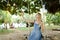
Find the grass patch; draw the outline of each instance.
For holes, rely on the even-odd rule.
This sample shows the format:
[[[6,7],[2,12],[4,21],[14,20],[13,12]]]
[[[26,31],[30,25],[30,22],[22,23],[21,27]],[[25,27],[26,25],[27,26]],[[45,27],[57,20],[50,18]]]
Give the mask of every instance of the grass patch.
[[[54,29],[58,29],[59,28],[60,30],[60,26],[58,25],[54,25],[52,26],[46,26],[46,29],[51,29],[49,30]]]
[[[22,31],[27,30],[29,29],[26,27],[21,27],[16,29],[20,30],[24,30]]]
[[[44,27],[49,30],[54,29],[58,29],[59,28],[60,30],[60,26],[59,25],[55,25],[49,26],[50,25]],[[21,27],[16,29],[24,31],[31,30],[33,29],[33,27],[28,28],[26,27]]]
[[[14,32],[13,30],[12,30],[0,29],[0,35],[4,34],[8,34]]]
[[[33,29],[33,27],[28,28],[26,27],[21,27],[16,29],[20,30],[25,31]]]

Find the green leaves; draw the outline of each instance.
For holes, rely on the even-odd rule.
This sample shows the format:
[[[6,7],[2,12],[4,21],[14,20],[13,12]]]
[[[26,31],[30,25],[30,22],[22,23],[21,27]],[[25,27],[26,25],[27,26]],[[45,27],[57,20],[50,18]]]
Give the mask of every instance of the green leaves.
[[[4,19],[4,16],[1,9],[0,10],[0,23],[2,23]]]
[[[4,22],[5,20],[7,22],[11,22],[11,14],[7,11],[0,10],[0,23]]]
[[[9,0],[6,2],[7,1],[2,0],[2,4],[0,0],[0,8],[4,10],[8,9],[7,8],[7,3],[9,1],[10,6],[8,6],[8,8],[11,13],[15,13],[16,9],[16,8],[22,10],[20,9],[24,9],[26,13],[30,11],[30,13],[36,12],[36,10],[40,10],[41,7],[40,0]],[[15,2],[15,6],[13,5]],[[37,9],[38,6],[39,9]],[[14,7],[15,7],[15,8],[14,9]]]
[[[47,21],[46,22],[50,24],[50,23],[59,24],[60,24],[60,13],[58,12],[56,12],[55,15],[51,14],[47,14],[46,17]]]

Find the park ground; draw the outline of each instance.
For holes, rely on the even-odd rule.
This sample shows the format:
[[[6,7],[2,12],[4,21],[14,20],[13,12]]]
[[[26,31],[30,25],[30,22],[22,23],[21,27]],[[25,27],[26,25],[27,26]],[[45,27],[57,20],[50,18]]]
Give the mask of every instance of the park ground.
[[[32,26],[31,28],[21,27],[23,28],[11,29],[5,30],[7,29],[0,30],[0,40],[27,40],[27,39],[29,35],[29,34],[33,28]],[[44,35],[44,40],[60,40],[60,31],[53,31],[50,29],[56,29],[54,28],[58,29],[59,27],[60,26],[56,26],[52,27],[46,27],[47,31],[46,29],[43,35]]]

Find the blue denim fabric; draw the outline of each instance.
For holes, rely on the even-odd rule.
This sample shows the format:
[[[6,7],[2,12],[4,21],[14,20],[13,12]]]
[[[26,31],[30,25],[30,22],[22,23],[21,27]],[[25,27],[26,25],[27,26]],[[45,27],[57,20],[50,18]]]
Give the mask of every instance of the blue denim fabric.
[[[41,28],[40,28],[38,24],[34,23],[34,28],[29,36],[28,40],[42,40]]]

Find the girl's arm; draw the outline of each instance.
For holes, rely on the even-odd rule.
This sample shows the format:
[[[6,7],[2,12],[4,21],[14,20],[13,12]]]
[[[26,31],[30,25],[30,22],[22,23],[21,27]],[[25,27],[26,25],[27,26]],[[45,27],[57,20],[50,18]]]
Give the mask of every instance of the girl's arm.
[[[23,16],[24,21],[30,23],[34,23],[34,20],[25,19]]]
[[[24,13],[22,13],[22,16],[25,22],[32,23],[34,23],[34,20],[25,19],[24,17]]]
[[[44,31],[44,24],[45,23],[41,22],[41,29],[43,33]]]

